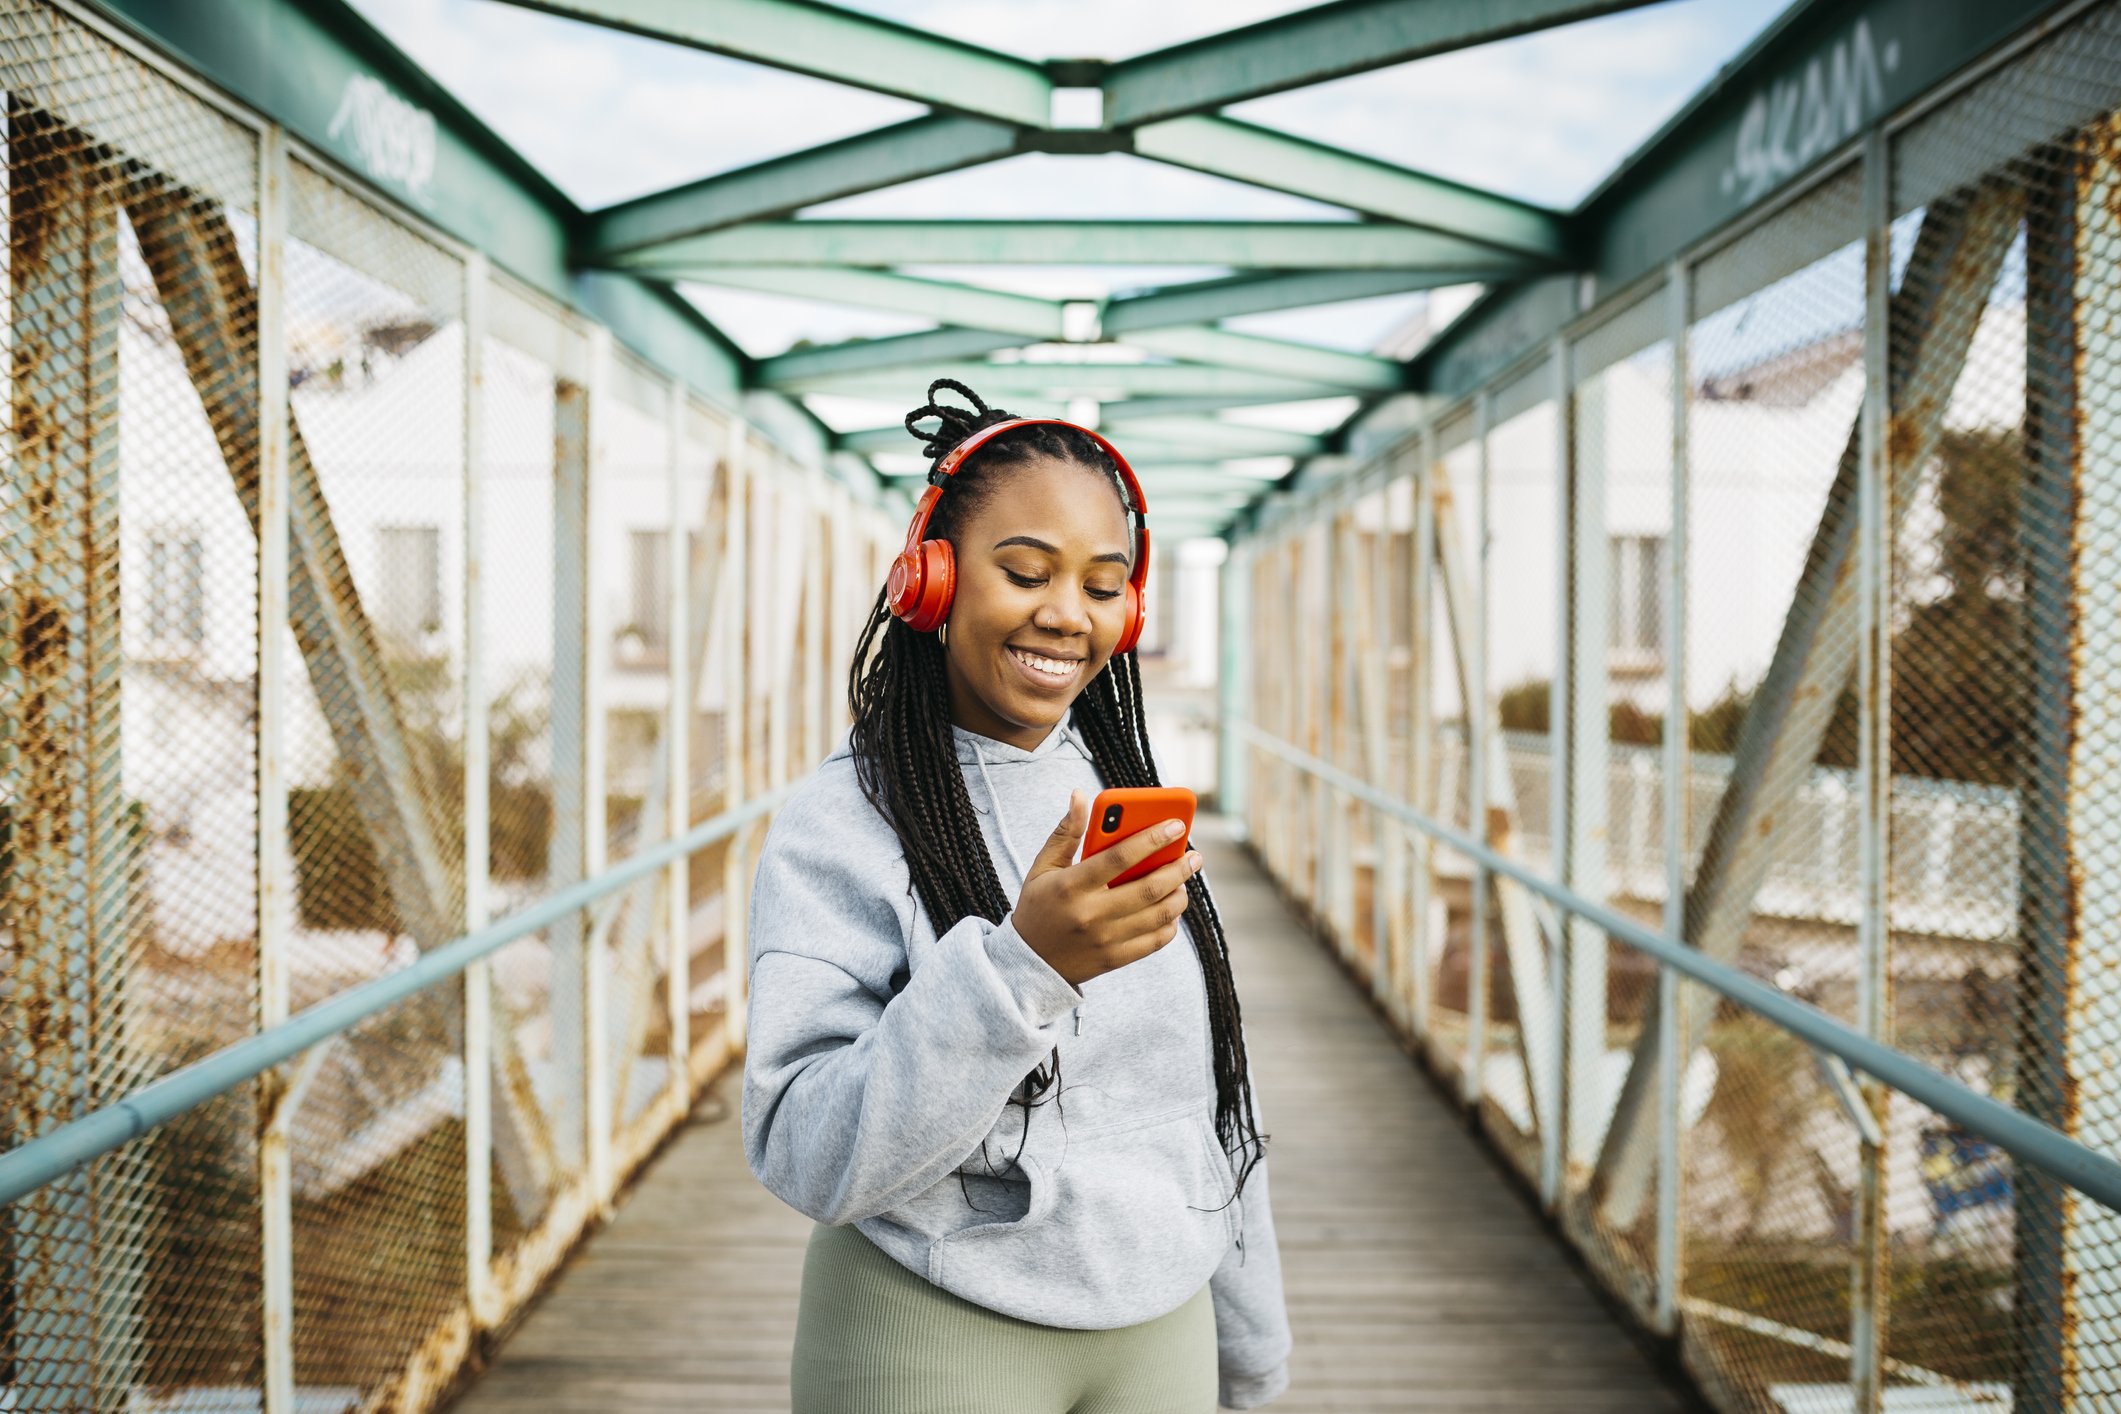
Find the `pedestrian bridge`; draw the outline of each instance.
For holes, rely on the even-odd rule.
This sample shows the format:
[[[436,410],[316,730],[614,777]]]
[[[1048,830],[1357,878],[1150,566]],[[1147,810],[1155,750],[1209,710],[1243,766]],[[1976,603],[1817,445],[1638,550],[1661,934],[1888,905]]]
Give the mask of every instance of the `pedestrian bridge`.
[[[1266,1110],[1296,1343],[1289,1410],[2040,1411],[2121,1408],[2121,807],[2121,338],[2121,0],[1763,0],[1751,42],[1580,204],[1556,210],[1280,130],[1271,96],[1544,34],[1592,60],[1668,7],[1627,0],[1340,0],[1120,59],[1025,59],[846,8],[795,0],[476,0],[451,14],[502,13],[826,79],[915,116],[618,204],[581,208],[363,15],[424,31],[383,0],[1,0],[8,433],[0,467],[0,1410],[197,1414],[463,1409],[781,1409],[804,1225],[745,1173],[730,1113],[743,1052],[745,899],[764,824],[844,728],[844,676],[919,480],[892,419],[933,376],[960,376],[1014,410],[1095,420],[1140,468],[1159,550],[1142,658],[1166,777],[1197,787]],[[1023,161],[1158,163],[1299,200],[1304,219],[882,219],[831,202]],[[714,316],[727,293],[891,315],[861,337],[749,353]],[[1258,317],[1397,298],[1400,326],[1363,349],[1295,338]],[[1043,295],[993,272],[1061,269]]]

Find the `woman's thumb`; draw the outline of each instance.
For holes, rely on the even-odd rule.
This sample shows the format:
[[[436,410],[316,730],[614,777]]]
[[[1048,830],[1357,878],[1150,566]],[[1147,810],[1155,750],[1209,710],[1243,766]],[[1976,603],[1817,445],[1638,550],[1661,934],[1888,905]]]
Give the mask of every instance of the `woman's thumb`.
[[[1087,819],[1087,803],[1081,790],[1071,791],[1068,808],[1062,819],[1040,851],[1028,872],[1027,878],[1055,869],[1065,868],[1074,863],[1075,853],[1085,830]]]

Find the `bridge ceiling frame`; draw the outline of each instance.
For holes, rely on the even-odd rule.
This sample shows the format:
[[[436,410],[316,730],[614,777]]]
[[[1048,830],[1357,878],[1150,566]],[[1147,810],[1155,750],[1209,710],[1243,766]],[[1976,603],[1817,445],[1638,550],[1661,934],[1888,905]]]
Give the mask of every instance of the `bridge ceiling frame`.
[[[1333,475],[1407,424],[1406,395],[1458,396],[1727,226],[1802,184],[1879,112],[1904,107],[2072,0],[1797,0],[1578,208],[1558,211],[1239,120],[1220,110],[1252,99],[1656,3],[1652,0],[1338,0],[1127,59],[1027,60],[816,0],[494,0],[929,105],[926,114],[594,211],[581,210],[343,0],[74,0],[110,14],[515,273],[601,319],[650,362],[743,402],[755,417],[845,470],[864,456],[804,404],[809,395],[880,396],[876,375],[891,369],[1031,358],[1027,345],[1109,343],[1121,358],[1280,375],[1357,404],[1281,489]],[[888,221],[803,218],[820,203],[1028,154],[1127,154],[1331,205],[1347,216],[1305,221]],[[1404,359],[1349,355],[1219,328],[1243,315],[1468,283],[1486,287],[1475,306]],[[811,350],[797,363],[744,355],[679,291],[681,285],[750,290],[933,318],[936,330]],[[1199,265],[1214,275],[1088,302],[1051,301],[905,274],[901,265]],[[435,133],[429,164],[394,164],[342,114],[353,83],[367,83]],[[1269,394],[1151,391],[1142,386],[1100,414],[1129,427],[1262,406]],[[1826,73],[1817,114],[1795,121],[1828,48],[1897,34],[1895,62]],[[1061,407],[1099,386],[1068,373],[1041,390]],[[1230,528],[1256,523],[1265,505],[1255,500]],[[1086,126],[1068,102],[1097,95]]]
[[[1321,437],[1228,427],[1215,412],[1313,397],[1383,398],[1408,388],[1401,362],[1219,330],[1219,318],[1346,299],[1516,278],[1565,268],[1570,254],[1562,213],[1220,114],[1224,105],[1652,2],[1648,0],[1521,0],[1479,5],[1417,0],[1342,0],[1120,62],[1064,60],[1040,64],[811,0],[745,0],[705,7],[664,0],[503,0],[524,7],[930,105],[927,114],[608,207],[584,217],[575,251],[579,263],[648,279],[819,298],[939,319],[942,329],[763,358],[754,371],[758,385],[793,395],[892,396],[877,375],[1054,340],[1112,342],[1137,355],[1207,372],[1207,379],[1112,376],[1107,365],[1042,363],[1031,383],[977,366],[978,376],[1027,396],[1069,402],[1132,384],[1159,405],[1136,409],[1124,395],[1101,414],[1136,430],[1151,424],[1208,437],[1193,457],[1227,446],[1326,447]],[[1356,221],[835,221],[797,218],[808,207],[1029,153],[1131,155],[1345,209]],[[1097,303],[1094,322],[1072,321],[1064,304],[898,275],[892,267],[915,264],[1204,265],[1244,272],[1208,290],[1179,286]],[[1060,122],[1057,93],[1094,88],[1103,117],[1087,128]],[[1212,375],[1225,371],[1279,375],[1283,385],[1236,393]],[[845,450],[893,449],[888,430],[836,438]],[[1228,507],[1223,496],[1182,505]]]

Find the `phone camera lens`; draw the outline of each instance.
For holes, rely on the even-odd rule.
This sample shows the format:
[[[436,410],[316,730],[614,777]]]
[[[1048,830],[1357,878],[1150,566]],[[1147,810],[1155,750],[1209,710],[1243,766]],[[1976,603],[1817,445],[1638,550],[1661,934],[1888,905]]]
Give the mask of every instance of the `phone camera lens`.
[[[1103,816],[1101,826],[1106,833],[1111,833],[1117,829],[1122,819],[1122,807],[1115,804],[1108,807]]]

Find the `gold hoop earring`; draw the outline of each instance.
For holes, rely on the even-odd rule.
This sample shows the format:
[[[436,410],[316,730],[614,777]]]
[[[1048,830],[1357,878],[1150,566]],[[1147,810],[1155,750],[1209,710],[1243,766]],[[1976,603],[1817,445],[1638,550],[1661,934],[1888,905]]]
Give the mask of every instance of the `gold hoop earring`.
[[[947,651],[947,634],[948,624],[946,620],[938,629],[938,637],[940,645]]]

